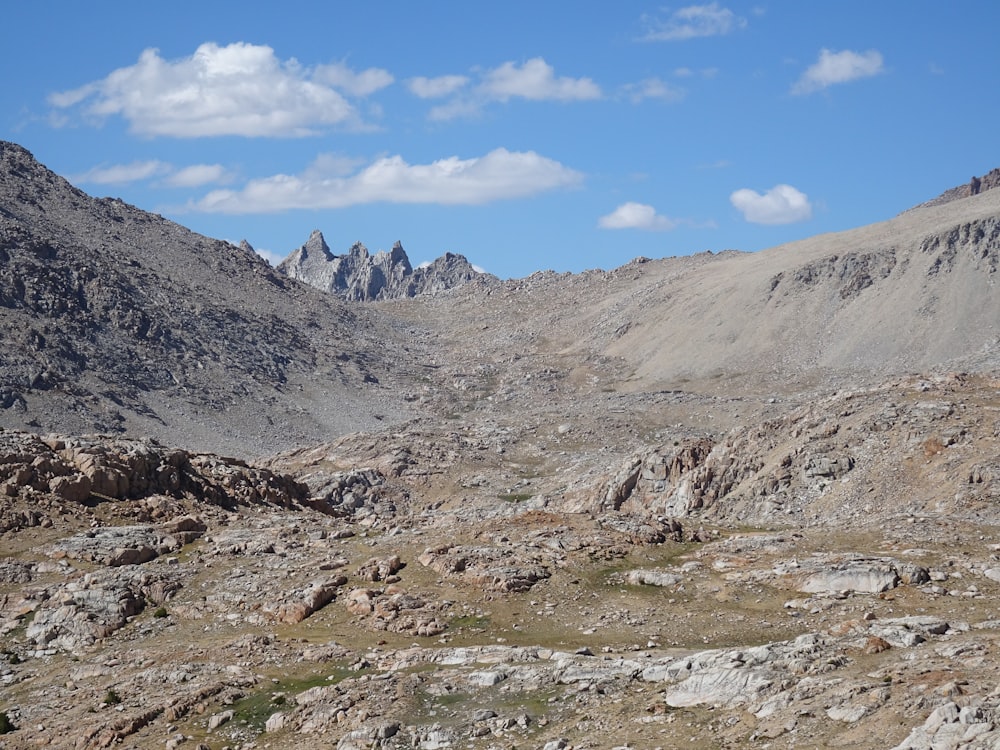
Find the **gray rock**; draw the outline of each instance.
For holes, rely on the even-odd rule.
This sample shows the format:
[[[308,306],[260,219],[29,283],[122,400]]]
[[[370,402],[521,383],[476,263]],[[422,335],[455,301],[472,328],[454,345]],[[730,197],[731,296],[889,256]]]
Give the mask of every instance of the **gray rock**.
[[[682,580],[681,577],[675,574],[660,570],[643,570],[639,569],[630,571],[625,575],[625,582],[634,585],[649,585],[661,587],[668,587],[677,585]]]
[[[446,290],[476,280],[494,284],[496,277],[475,270],[464,256],[448,253],[426,266],[413,268],[401,244],[397,241],[389,252],[379,251],[372,256],[362,243],[354,243],[346,255],[337,256],[332,253],[319,230],[314,230],[305,244],[293,252],[276,267],[280,272],[327,292],[352,301],[404,298]]]
[[[265,725],[265,732],[270,733],[280,731],[285,727],[286,721],[286,714],[282,712],[276,712],[267,719]]]
[[[885,564],[871,563],[873,564],[859,563],[846,565],[831,570],[819,572],[809,576],[798,586],[798,590],[807,593],[836,592],[854,591],[864,593],[880,593],[895,587],[900,579],[895,568]]]

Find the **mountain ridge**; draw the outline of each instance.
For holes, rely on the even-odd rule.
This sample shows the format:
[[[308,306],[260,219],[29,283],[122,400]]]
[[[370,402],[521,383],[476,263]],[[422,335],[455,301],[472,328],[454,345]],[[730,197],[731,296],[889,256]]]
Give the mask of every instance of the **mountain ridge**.
[[[375,421],[372,406],[357,398],[358,391],[392,379],[383,341],[393,333],[363,310],[351,308],[280,274],[248,247],[202,237],[172,222],[113,199],[93,199],[41,165],[24,148],[0,142],[0,258],[0,313],[5,351],[0,372],[4,425],[36,429],[149,433],[170,440],[243,453],[250,444],[261,450],[274,441],[316,438]],[[405,404],[386,390],[384,416],[405,411]],[[342,393],[339,411],[327,405],[332,393]],[[252,409],[253,400],[270,406]],[[318,372],[324,388],[316,389]]]
[[[875,225],[815,237],[755,253],[724,252],[632,262],[614,270],[566,274],[540,272],[524,279],[502,281],[480,276],[445,293],[379,297],[391,285],[413,291],[421,269],[413,269],[401,246],[371,255],[359,243],[348,256],[334,256],[318,230],[297,252],[301,266],[313,262],[357,299],[378,299],[379,305],[359,305],[309,286],[267,265],[251,248],[202,237],[176,224],[113,199],[91,198],[45,168],[19,146],[0,146],[0,251],[3,255],[0,305],[5,351],[0,370],[0,425],[25,429],[146,434],[195,447],[262,454],[450,409],[466,400],[470,369],[490,373],[490,383],[527,383],[538,368],[572,378],[579,399],[609,388],[631,393],[676,388],[752,387],[762,393],[774,382],[817,382],[842,377],[864,381],[917,370],[988,369],[999,365],[1000,305],[993,304],[1000,239],[1000,190],[914,210]],[[536,380],[513,400],[543,398]],[[465,258],[444,257],[465,269]]]
[[[428,264],[414,268],[400,242],[396,241],[390,251],[379,251],[372,255],[362,243],[357,242],[352,245],[347,254],[339,256],[333,254],[319,230],[314,230],[307,241],[277,265],[277,270],[291,278],[298,279],[318,289],[350,301],[370,301],[411,297],[445,291],[473,281],[489,284],[497,281],[496,277],[476,270],[464,256],[448,252]]]

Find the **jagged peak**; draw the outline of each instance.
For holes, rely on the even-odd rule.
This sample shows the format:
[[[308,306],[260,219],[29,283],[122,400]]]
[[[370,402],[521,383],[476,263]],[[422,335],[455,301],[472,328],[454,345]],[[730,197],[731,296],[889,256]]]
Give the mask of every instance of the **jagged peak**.
[[[396,240],[388,254],[391,266],[402,265],[407,274],[412,271],[412,264],[400,241]]]
[[[350,248],[347,255],[363,258],[369,257],[369,252],[366,246],[360,241],[356,241]]]
[[[395,241],[390,250],[380,250],[372,255],[361,241],[353,243],[346,254],[338,256],[330,253],[317,229],[311,236],[309,243],[291,254],[277,267],[279,271],[331,293],[353,300],[369,300],[407,297],[446,290],[478,278],[495,282],[495,277],[477,271],[463,255],[447,252],[433,262],[414,269],[401,241]],[[321,242],[326,254],[322,258],[315,252],[309,257],[309,244],[319,246]]]
[[[319,255],[326,259],[331,259],[333,255],[320,230],[315,229],[311,232],[307,241],[302,247],[303,254],[307,254]]]

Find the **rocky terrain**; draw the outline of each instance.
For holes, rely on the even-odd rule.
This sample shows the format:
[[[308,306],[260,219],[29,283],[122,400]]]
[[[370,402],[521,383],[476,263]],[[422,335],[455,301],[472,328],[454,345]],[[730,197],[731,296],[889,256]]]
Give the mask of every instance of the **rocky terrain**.
[[[941,204],[978,194],[985,191],[1000,187],[1000,168],[996,168],[982,176],[973,176],[968,183],[948,189],[936,198],[922,204],[918,208]]]
[[[331,252],[321,232],[314,230],[305,244],[290,254],[277,268],[281,273],[321,290],[352,301],[367,301],[413,297],[446,290],[474,281],[488,284],[497,282],[496,277],[476,270],[463,255],[447,253],[429,264],[414,269],[402,245],[397,241],[389,252],[380,251],[371,256],[362,243],[355,243],[346,255],[336,256]]]
[[[92,199],[40,165],[29,153],[14,144],[0,142],[0,325],[3,353],[0,369],[0,423],[44,432],[55,429],[156,436],[193,447],[241,453],[260,452],[346,430],[377,426],[382,419],[393,421],[407,414],[406,404],[391,387],[364,395],[380,381],[392,386],[388,350],[394,349],[399,334],[360,308],[347,307],[276,272],[250,248],[201,237],[180,226],[113,199]],[[226,430],[218,429],[218,415],[225,414]]]
[[[0,422],[0,747],[101,748],[576,748],[986,748],[1000,746],[1000,618],[1000,376],[996,287],[1000,190],[909,211],[886,223],[751,254],[733,252],[634,262],[615,270],[467,284],[432,294],[353,305],[269,270],[244,249],[198,237],[159,218],[78,193],[15,146],[3,145],[2,386],[8,393]],[[153,338],[117,321],[110,299],[171,331]],[[112,209],[128,217],[126,241],[98,240]],[[198,262],[204,286],[233,290],[211,298],[178,264]],[[96,420],[109,401],[122,417],[107,425]],[[148,378],[169,365],[181,383]],[[216,284],[205,274],[217,263],[227,276]],[[118,350],[130,358],[106,371]]]

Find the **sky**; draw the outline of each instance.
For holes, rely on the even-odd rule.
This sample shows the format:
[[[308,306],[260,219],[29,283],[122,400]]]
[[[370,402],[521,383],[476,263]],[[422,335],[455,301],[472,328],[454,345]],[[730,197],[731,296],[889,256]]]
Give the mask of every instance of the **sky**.
[[[286,2],[41,0],[5,7],[0,62],[0,137],[28,148],[38,160],[91,195],[117,197],[212,237],[249,243],[275,263],[321,230],[335,255],[360,240],[373,252],[400,241],[415,265],[453,251],[501,278],[520,278],[540,270],[612,269],[638,256],[655,258],[729,249],[753,251],[814,235],[879,222],[999,166],[1000,60],[995,43],[1000,4],[991,0],[778,1],[754,3],[550,2]]]

